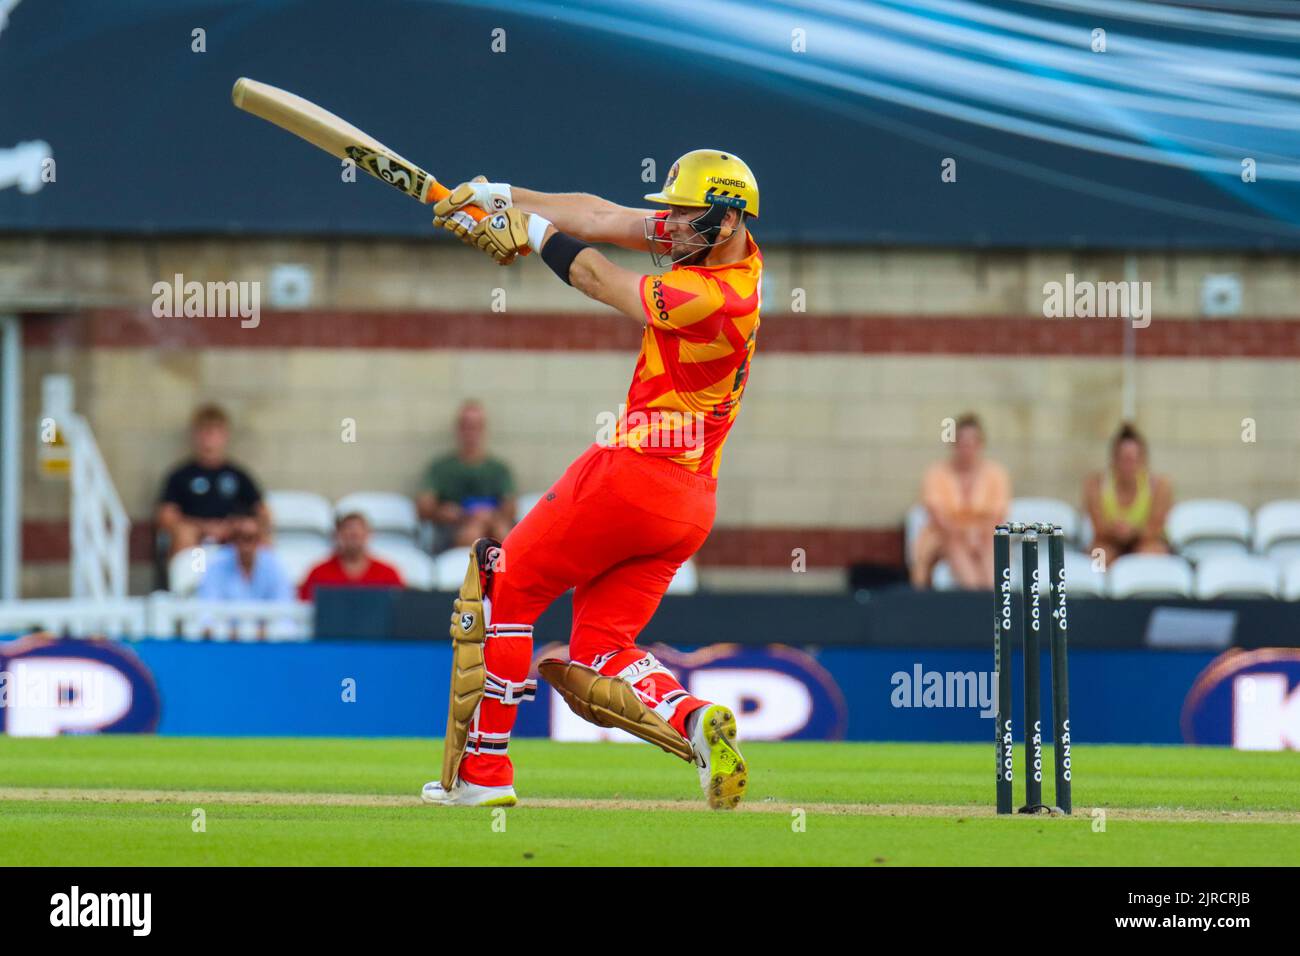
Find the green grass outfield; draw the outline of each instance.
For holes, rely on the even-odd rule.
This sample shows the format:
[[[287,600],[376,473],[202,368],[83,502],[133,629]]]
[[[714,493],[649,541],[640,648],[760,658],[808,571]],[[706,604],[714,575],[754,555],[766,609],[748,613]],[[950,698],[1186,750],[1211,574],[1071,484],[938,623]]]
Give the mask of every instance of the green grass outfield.
[[[423,782],[436,776],[441,747],[428,740],[232,739],[107,736],[22,739],[0,737],[0,865],[574,865],[672,864],[687,865],[1300,865],[1300,752],[1252,753],[1189,747],[1075,746],[1075,814],[1072,818],[998,817],[993,813],[992,745],[821,743],[752,743],[744,748],[752,769],[750,797],[737,812],[713,812],[704,807],[693,768],[648,746],[512,740],[521,805],[505,811],[424,806],[417,797]],[[194,832],[194,810],[203,810],[205,831]]]

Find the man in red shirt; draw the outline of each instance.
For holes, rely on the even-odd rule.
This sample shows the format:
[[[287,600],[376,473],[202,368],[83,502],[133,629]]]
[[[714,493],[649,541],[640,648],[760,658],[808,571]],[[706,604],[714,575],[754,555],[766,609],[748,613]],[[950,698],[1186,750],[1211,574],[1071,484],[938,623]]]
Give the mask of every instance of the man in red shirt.
[[[368,551],[370,529],[367,519],[360,513],[354,512],[339,517],[336,524],[336,549],[334,555],[311,570],[299,588],[299,598],[305,601],[312,600],[315,587],[322,586],[404,587],[404,583],[395,568],[371,556]]]

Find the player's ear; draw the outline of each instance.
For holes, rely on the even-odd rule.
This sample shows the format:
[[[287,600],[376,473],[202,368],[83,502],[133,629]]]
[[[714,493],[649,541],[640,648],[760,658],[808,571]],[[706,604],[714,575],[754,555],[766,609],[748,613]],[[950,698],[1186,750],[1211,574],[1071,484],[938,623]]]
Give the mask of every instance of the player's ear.
[[[730,239],[738,230],[742,222],[743,217],[743,213],[739,210],[733,207],[728,209],[719,233],[719,242],[724,242]]]

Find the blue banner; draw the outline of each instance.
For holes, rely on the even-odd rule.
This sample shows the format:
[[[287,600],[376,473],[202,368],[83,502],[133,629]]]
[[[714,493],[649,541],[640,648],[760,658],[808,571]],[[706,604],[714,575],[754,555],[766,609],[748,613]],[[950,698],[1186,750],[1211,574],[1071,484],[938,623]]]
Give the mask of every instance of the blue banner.
[[[125,645],[99,641],[31,642],[0,642],[0,715],[11,732],[41,733],[152,730],[177,736],[442,736],[450,666],[449,645],[413,642],[223,643],[148,640]],[[841,648],[803,649],[781,645],[721,645],[680,651],[657,645],[652,649],[692,693],[736,708],[746,738],[902,741],[985,741],[993,739],[992,653],[967,650]],[[1072,729],[1076,740],[1089,743],[1205,743],[1284,747],[1299,743],[1300,652],[1293,650],[1238,651],[1217,660],[1209,653],[1076,649],[1070,659]],[[617,735],[579,721],[542,681],[535,701],[521,705],[517,733],[588,741]],[[1022,661],[1015,656],[1012,673],[1016,734],[1021,735]],[[67,705],[95,696],[102,706],[93,720],[74,720]],[[1051,737],[1050,658],[1042,659],[1044,726]],[[553,646],[538,648],[537,658],[564,650]],[[33,684],[38,671],[52,679]],[[1241,727],[1255,728],[1247,740]]]

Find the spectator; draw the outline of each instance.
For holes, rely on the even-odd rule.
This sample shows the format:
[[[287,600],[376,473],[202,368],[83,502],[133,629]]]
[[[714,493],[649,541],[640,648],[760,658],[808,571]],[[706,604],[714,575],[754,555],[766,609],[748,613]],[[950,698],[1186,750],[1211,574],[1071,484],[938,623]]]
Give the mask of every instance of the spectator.
[[[292,583],[274,551],[264,543],[264,532],[257,518],[247,511],[233,513],[228,519],[230,527],[229,542],[218,549],[208,566],[197,591],[197,597],[202,600],[225,601],[290,601],[295,598]]]
[[[1165,522],[1172,504],[1172,490],[1169,479],[1149,474],[1146,440],[1133,425],[1124,423],[1111,441],[1110,469],[1087,476],[1084,486],[1084,502],[1093,526],[1094,538],[1090,548],[1103,550],[1107,565],[1117,557],[1131,553],[1168,554],[1169,548],[1164,536]]]
[[[958,419],[953,453],[947,460],[935,463],[927,470],[922,481],[921,500],[927,511],[928,522],[921,530],[915,543],[911,580],[914,587],[928,587],[934,566],[941,560],[946,560],[959,587],[967,589],[988,589],[993,583],[992,531],[995,525],[1005,520],[1011,496],[1010,479],[1004,466],[983,457],[985,439],[982,426],[976,416],[969,414]]]
[[[404,584],[398,571],[393,567],[371,556],[368,550],[370,527],[366,518],[357,511],[339,517],[336,524],[336,548],[333,556],[312,568],[298,590],[299,598],[305,601],[311,601],[318,586],[354,586],[402,588]]]
[[[488,455],[486,445],[486,418],[484,410],[478,402],[471,400],[461,405],[456,422],[457,451],[435,460],[430,467],[426,481],[426,489],[416,500],[421,519],[433,522],[439,538],[453,545],[465,546],[486,535],[502,541],[514,523],[515,491],[511,471],[504,462]]]
[[[229,519],[237,510],[254,514],[264,529],[269,527],[269,517],[260,489],[247,473],[226,458],[229,435],[229,421],[224,411],[215,405],[200,407],[194,414],[191,425],[192,458],[172,471],[166,479],[156,515],[158,529],[170,536],[170,554],[208,542],[224,543],[229,539],[232,525]]]

